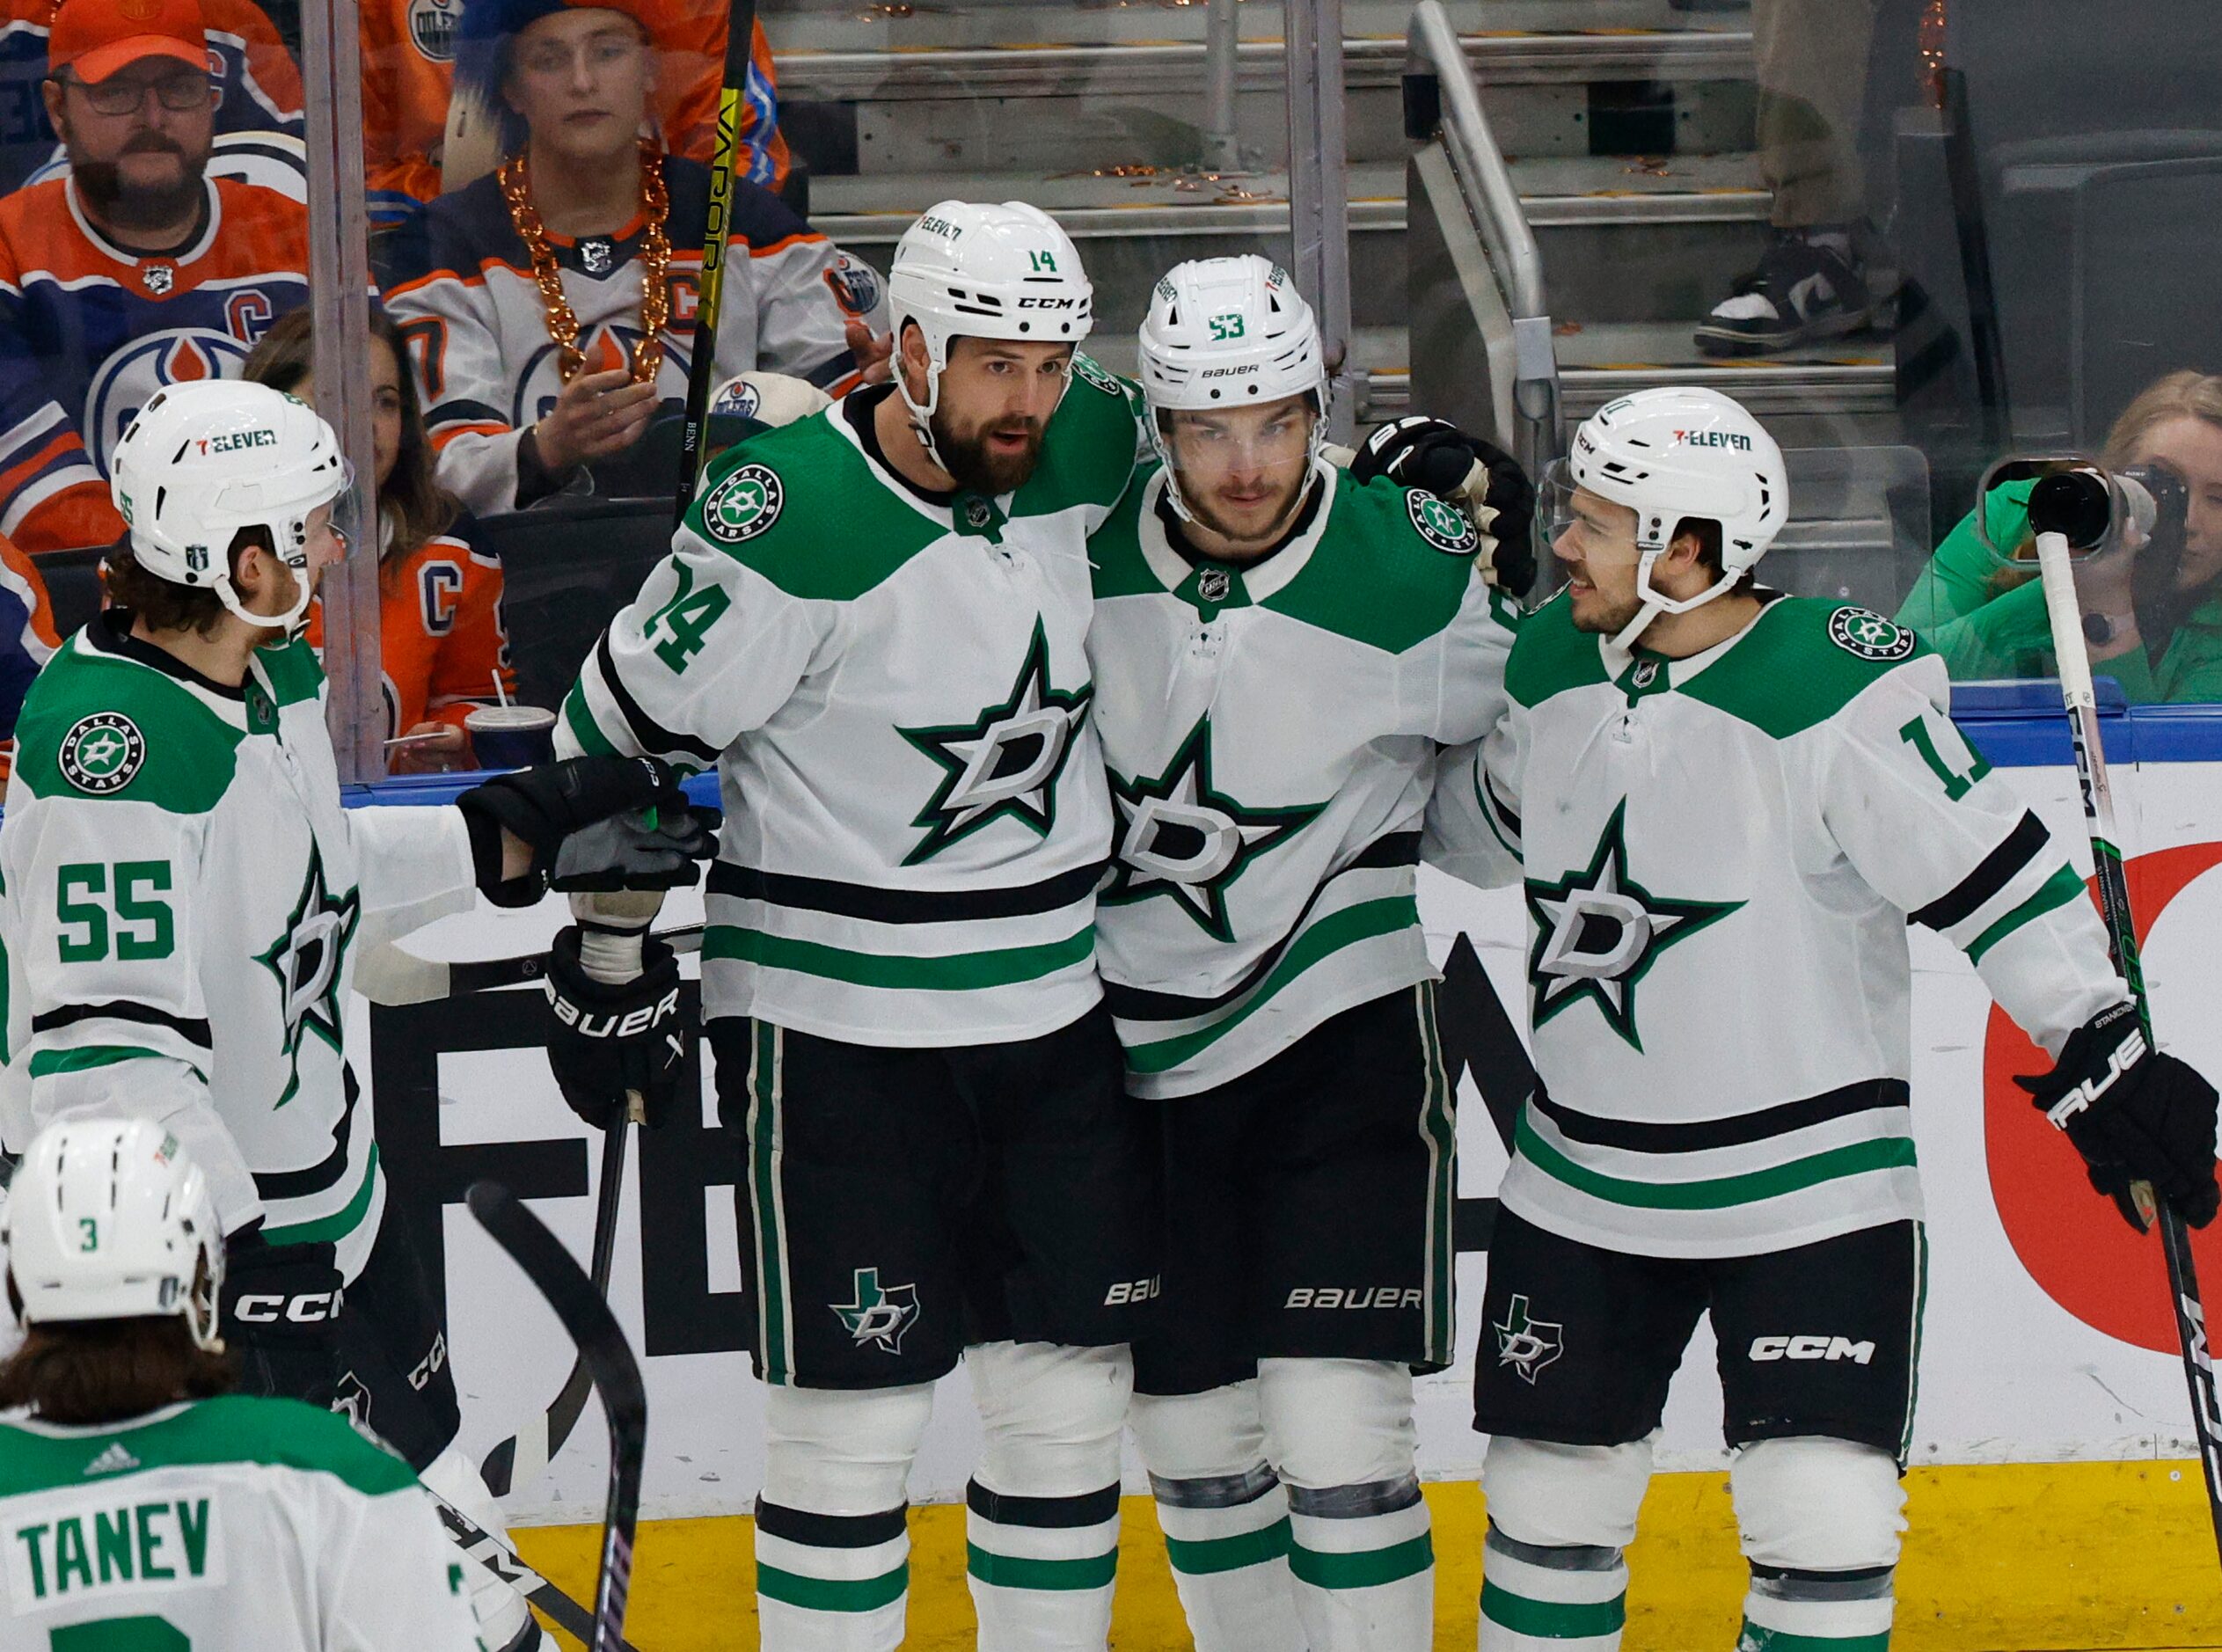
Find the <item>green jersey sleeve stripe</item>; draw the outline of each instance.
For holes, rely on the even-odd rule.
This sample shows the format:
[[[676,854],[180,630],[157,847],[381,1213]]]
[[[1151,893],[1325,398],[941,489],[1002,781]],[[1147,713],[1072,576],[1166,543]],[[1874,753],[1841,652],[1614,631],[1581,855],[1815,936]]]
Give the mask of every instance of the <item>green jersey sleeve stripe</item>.
[[[162,1060],[177,1058],[145,1046],[94,1045],[59,1050],[40,1050],[33,1055],[29,1075],[34,1079],[68,1073],[84,1071],[136,1060]],[[206,1085],[206,1075],[196,1066],[192,1071]]]
[[[603,732],[588,705],[584,681],[574,684],[565,701],[564,713],[566,722],[582,751],[589,755],[619,755],[615,746]]]
[[[1644,1182],[1610,1176],[1578,1165],[1541,1138],[1524,1107],[1516,1130],[1516,1151],[1545,1173],[1578,1191],[1626,1207],[1666,1210],[1716,1210],[1779,1196],[1837,1179],[1880,1170],[1916,1166],[1915,1144],[1910,1137],[1896,1137],[1849,1144],[1765,1169],[1716,1178],[1672,1182]]]
[[[273,1245],[335,1242],[353,1232],[367,1214],[377,1181],[378,1148],[375,1141],[370,1146],[362,1182],[347,1206],[329,1216],[291,1225],[265,1229],[265,1239]]]
[[[2085,885],[2070,866],[2063,866],[2057,869],[2035,894],[1994,922],[1966,947],[1966,954],[1971,964],[1979,963],[1985,954],[2020,927],[2085,895]]]
[[[735,926],[714,925],[705,935],[704,960],[735,960],[842,981],[852,985],[906,990],[968,991],[1034,980],[1089,961],[1094,952],[1094,931],[1092,923],[1061,941],[946,956],[926,957],[868,954]]]

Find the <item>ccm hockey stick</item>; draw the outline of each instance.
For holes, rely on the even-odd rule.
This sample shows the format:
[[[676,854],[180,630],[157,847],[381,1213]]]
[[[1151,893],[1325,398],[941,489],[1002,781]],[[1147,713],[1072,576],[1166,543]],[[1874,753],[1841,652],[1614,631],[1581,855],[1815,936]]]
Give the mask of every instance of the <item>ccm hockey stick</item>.
[[[391,942],[370,950],[358,963],[354,988],[376,1005],[396,1006],[534,983],[544,979],[548,954],[544,952],[490,960],[450,962],[422,959]],[[681,956],[701,950],[704,926],[692,924],[658,932],[655,937]]]
[[[680,469],[675,493],[675,527],[683,522],[698,486],[710,400],[717,380],[716,356],[747,76],[750,68],[756,16],[755,0],[734,0],[730,6],[698,286],[692,350],[680,439]]]
[[[515,1553],[428,1488],[450,1541],[468,1559],[516,1590],[557,1626],[585,1644],[593,1640],[595,1621],[587,1610],[524,1564]],[[622,1652],[637,1652],[629,1644],[621,1641],[616,1643]]]
[[[2058,672],[2068,719],[2099,898],[2115,965],[2131,990],[2148,1047],[2155,1047],[2116,823],[2093,681],[2074,587],[2071,543],[2063,531],[2038,531],[2036,542]],[[2138,1183],[2132,1189],[2139,1210],[2159,1226],[2218,1553],[2222,1555],[2222,1422],[2195,1263],[2186,1224],[2172,1206],[2154,1196],[2148,1184]],[[2047,484],[2041,480],[2029,502],[2033,526],[2046,514],[2037,497]]]
[[[472,1185],[465,1196],[473,1214],[545,1297],[574,1341],[600,1395],[610,1433],[610,1459],[601,1563],[588,1652],[621,1652],[645,1456],[647,1404],[638,1363],[607,1304],[555,1236],[503,1186],[484,1180]]]

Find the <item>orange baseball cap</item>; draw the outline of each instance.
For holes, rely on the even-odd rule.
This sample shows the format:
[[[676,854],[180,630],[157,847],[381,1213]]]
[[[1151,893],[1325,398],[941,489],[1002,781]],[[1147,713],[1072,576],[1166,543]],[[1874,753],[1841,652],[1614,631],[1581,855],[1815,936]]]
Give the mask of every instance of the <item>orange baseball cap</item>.
[[[83,82],[97,84],[134,62],[150,56],[165,56],[205,70],[208,65],[205,21],[198,0],[64,0],[53,19],[48,46],[49,70],[55,73],[67,67]]]

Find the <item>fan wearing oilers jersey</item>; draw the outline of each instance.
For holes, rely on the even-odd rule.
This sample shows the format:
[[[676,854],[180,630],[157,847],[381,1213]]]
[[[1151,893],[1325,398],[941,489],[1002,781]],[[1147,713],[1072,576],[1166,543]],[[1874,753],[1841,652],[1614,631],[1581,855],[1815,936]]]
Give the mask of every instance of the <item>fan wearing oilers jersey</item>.
[[[1521,1115],[1490,1254],[1475,1398],[1488,1510],[1480,1644],[1485,1652],[1619,1647],[1632,1540],[1670,1379],[1701,1314],[1716,1333],[1736,1520],[1751,1571],[1740,1648],[1878,1648],[1889,1636],[1925,1279],[1923,1212],[1911,1124],[1908,923],[1928,925],[1963,951],[1996,1000],[2055,1060],[2050,1073],[2020,1081],[2127,1211],[2131,1181],[2146,1181],[2196,1226],[2215,1216],[2215,1091],[2189,1065],[2149,1047],[2068,852],[1954,727],[1944,666],[1918,635],[1861,608],[1760,588],[1752,572],[1788,514],[1787,479],[1777,444],[1740,405],[1713,391],[1663,387],[1612,401],[1584,424],[1547,486],[1566,588],[1525,619],[1506,670],[1509,717],[1488,739],[1446,761],[1430,814],[1431,857],[1479,881],[1524,880],[1536,1088]]]
[[[1138,343],[1154,464],[1094,537],[1093,705],[1117,813],[1114,869],[1098,900],[1098,956],[1135,1095],[1160,1101],[1167,1225],[1162,1301],[1135,1347],[1135,1426],[1198,1652],[1418,1652],[1432,1644],[1433,1552],[1414,1464],[1413,1372],[1450,1363],[1453,1100],[1435,1031],[1432,968],[1414,903],[1415,863],[1438,742],[1474,741],[1498,723],[1517,609],[1490,584],[1491,541],[1436,495],[1339,471],[1320,455],[1327,382],[1315,318],[1284,270],[1247,255],[1181,263],[1157,283]],[[1530,491],[1514,471],[1494,504],[1515,547],[1524,544]]]
[[[50,1122],[115,1114],[152,1121],[186,1146],[205,1175],[226,1253],[222,1326],[250,1389],[340,1409],[392,1444],[441,1495],[500,1542],[501,1515],[457,1445],[457,1403],[436,1309],[403,1226],[384,1223],[385,1188],[371,1115],[345,1053],[345,1013],[358,952],[473,903],[476,890],[501,903],[530,903],[557,882],[689,881],[709,847],[666,769],[606,755],[496,778],[446,808],[342,809],[320,668],[300,632],[321,570],[343,553],[354,494],[333,433],[306,405],[259,384],[212,381],[158,391],[118,443],[112,490],[130,537],[110,554],[109,606],[48,662],[24,702],[0,846],[0,938],[6,957],[7,1065],[0,1078],[0,1137],[17,1147]],[[537,1635],[515,1590],[476,1561],[468,1568],[490,1647],[528,1647]]]
[[[983,1649],[1104,1648],[1109,1629],[1130,1340],[1156,1290],[1152,1113],[1122,1093],[1117,1046],[1093,964],[1095,898],[1112,833],[1085,644],[1093,607],[1087,542],[1127,489],[1137,441],[1128,388],[1082,354],[1093,296],[1070,238],[1034,207],[944,201],[905,230],[891,264],[897,377],[732,448],[711,470],[673,548],[588,656],[559,727],[559,750],[648,752],[718,771],[729,821],[709,883],[702,992],[721,1114],[746,1155],[753,1358],[766,1393],[767,1463],[756,1525],[757,1611],[769,1652],[892,1652],[903,1638],[907,1585],[906,1483],[939,1378],[963,1358],[982,1413],[983,1450],[968,1494],[970,1579]],[[555,987],[600,1018],[659,992],[654,969],[624,990],[566,971],[559,941]],[[603,1124],[612,1085],[560,1037],[550,1057],[576,1108]]]

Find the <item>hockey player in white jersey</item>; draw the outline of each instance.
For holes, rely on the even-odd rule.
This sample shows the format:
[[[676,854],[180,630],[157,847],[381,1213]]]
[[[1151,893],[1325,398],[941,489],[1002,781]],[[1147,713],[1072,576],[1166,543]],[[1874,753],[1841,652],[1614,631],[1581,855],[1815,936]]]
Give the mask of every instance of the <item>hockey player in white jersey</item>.
[[[1521,1115],[1492,1247],[1477,1380],[1476,1428],[1492,1435],[1482,1478],[1489,1509],[1479,1644],[1487,1652],[1619,1647],[1632,1540],[1670,1378],[1701,1313],[1717,1334],[1734,1504],[1751,1574],[1740,1648],[1881,1648],[1889,1637],[1926,1266],[1911,1115],[1908,923],[1928,925],[1963,950],[1999,1005],[2054,1057],[2051,1072],[2020,1081],[2087,1159],[2094,1185],[2122,1198],[2142,1179],[2198,1226],[2215,1216],[2215,1091],[2185,1063],[2146,1048],[2094,910],[2061,845],[1953,726],[1945,669],[1917,634],[1862,608],[1763,590],[1751,574],[1788,512],[1787,474],[1774,441],[1739,405],[1711,391],[1662,388],[1612,401],[1583,425],[1553,487],[1567,589],[1526,619],[1506,671],[1512,712],[1500,734],[1446,767],[1430,820],[1440,859],[1479,880],[1524,878],[1536,1087]]]
[[[759,1622],[770,1652],[893,1649],[902,1639],[907,1584],[906,1483],[939,1378],[965,1359],[984,1429],[968,1500],[970,1584],[989,1652],[1104,1648],[1118,1550],[1120,1446],[1131,1374],[1126,1346],[1157,1288],[1151,1110],[1127,1097],[1093,961],[1095,898],[1112,838],[1085,644],[1092,603],[1086,541],[1127,488],[1137,439],[1126,388],[1081,354],[1093,296],[1070,239],[1036,208],[949,202],[934,206],[903,234],[890,272],[898,379],[738,445],[718,461],[662,566],[591,653],[565,709],[559,749],[654,753],[719,771],[730,822],[709,881],[702,992],[722,1117],[746,1152],[753,1356],[766,1394],[767,1459],[756,1531]],[[609,1094],[667,1067],[651,1040],[602,1054],[565,1035],[550,1059],[582,1115],[606,1124]],[[603,1024],[669,991],[670,960],[657,956],[629,988],[597,983],[584,966],[608,936],[559,942],[552,990]]]
[[[259,385],[208,380],[154,396],[117,445],[112,486],[131,536],[111,557],[110,607],[74,636],[44,668],[26,698],[0,844],[0,932],[8,967],[7,1054],[0,1128],[13,1144],[55,1119],[119,1113],[156,1121],[186,1144],[202,1167],[228,1247],[224,1333],[243,1357],[247,1387],[344,1408],[391,1443],[481,1528],[499,1529],[501,1517],[454,1442],[459,1419],[437,1314],[402,1224],[383,1223],[385,1191],[371,1121],[343,1051],[345,1012],[358,952],[472,903],[475,889],[505,902],[537,900],[553,874],[685,881],[706,847],[666,769],[605,757],[495,778],[449,808],[342,809],[318,662],[298,632],[321,569],[340,553],[350,478],[330,428],[301,402]],[[530,1645],[537,1634],[515,1590],[479,1568],[493,1646]],[[665,809],[661,831],[642,830],[625,816],[647,805]]]
[[[236,1369],[216,1329],[225,1242],[205,1177],[174,1136],[146,1119],[84,1116],[51,1124],[31,1144],[0,1229],[10,1305],[25,1327],[25,1341],[0,1368],[0,1644],[13,1648],[255,1648],[257,1652],[484,1652],[461,1575],[432,1506],[407,1465],[363,1437],[344,1418],[294,1401],[235,1395]]]
[[[1439,1056],[1430,964],[1414,898],[1420,830],[1440,742],[1473,741],[1497,724],[1517,610],[1489,583],[1488,543],[1464,514],[1432,493],[1339,471],[1319,454],[1328,384],[1317,323],[1284,270],[1247,255],[1184,262],[1159,281],[1139,336],[1139,375],[1159,457],[1091,542],[1098,608],[1089,641],[1100,729],[1118,814],[1115,870],[1098,903],[1099,960],[1136,1095],[1160,1100],[1168,1232],[1158,1323],[1137,1340],[1134,1422],[1198,1652],[1420,1652],[1432,1644],[1433,1562],[1429,1518],[1415,1475],[1413,1375],[1451,1361],[1454,1099]],[[1513,470],[1497,503],[1514,548],[1525,554],[1527,486]]]

